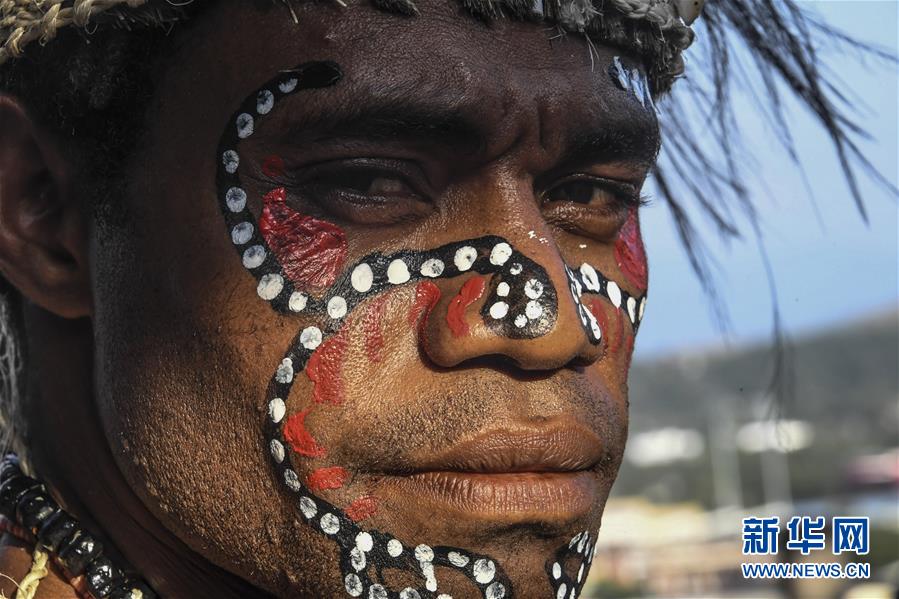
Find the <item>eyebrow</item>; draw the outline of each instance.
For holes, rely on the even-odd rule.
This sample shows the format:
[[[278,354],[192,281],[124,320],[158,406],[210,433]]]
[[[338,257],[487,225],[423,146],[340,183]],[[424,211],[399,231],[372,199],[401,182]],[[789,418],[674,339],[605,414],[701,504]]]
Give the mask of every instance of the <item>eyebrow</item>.
[[[449,153],[476,155],[487,148],[491,124],[482,117],[476,117],[471,107],[454,104],[452,99],[438,93],[434,95],[368,98],[351,106],[338,102],[302,115],[292,115],[280,134],[287,144],[359,140],[378,143],[415,143],[423,146],[440,148]],[[655,161],[660,145],[660,135],[656,120],[651,116],[623,110],[612,118],[592,117],[593,122],[569,132],[563,132],[560,155],[553,162],[562,166],[616,162],[648,167]]]

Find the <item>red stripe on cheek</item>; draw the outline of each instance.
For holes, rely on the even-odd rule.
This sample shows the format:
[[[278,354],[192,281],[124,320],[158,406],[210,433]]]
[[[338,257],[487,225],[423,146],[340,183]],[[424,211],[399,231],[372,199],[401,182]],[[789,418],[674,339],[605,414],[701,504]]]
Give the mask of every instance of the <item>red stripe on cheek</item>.
[[[482,296],[486,286],[486,278],[478,276],[470,279],[462,286],[458,295],[452,299],[447,310],[446,321],[453,335],[457,337],[467,335],[469,331],[469,326],[465,319],[465,310]]]
[[[322,457],[326,455],[326,450],[318,444],[314,438],[305,427],[305,419],[310,410],[297,413],[289,417],[283,428],[283,435],[296,453],[308,457]]]
[[[344,398],[344,387],[342,377],[342,371],[347,345],[347,333],[348,327],[344,326],[339,332],[323,342],[310,358],[305,371],[308,378],[314,383],[313,400],[317,403],[328,403],[338,405],[342,403]]]
[[[637,210],[632,208],[618,236],[615,245],[615,257],[620,270],[627,280],[641,292],[646,290],[648,282],[648,270],[646,257],[640,229]]]
[[[347,471],[341,467],[331,467],[327,468],[321,468],[314,471],[309,475],[306,481],[307,486],[313,491],[337,489],[343,486],[348,477]]]
[[[286,204],[286,190],[282,187],[273,190],[264,196],[264,205],[259,224],[261,234],[277,258],[285,274],[300,290],[321,292],[335,282],[346,261],[347,253],[347,243],[345,233],[338,227],[331,223],[300,214]]]
[[[280,156],[272,155],[265,158],[261,167],[262,173],[271,178],[276,178],[283,175],[285,167],[283,159]]]
[[[357,499],[348,506],[345,511],[348,517],[355,522],[359,522],[372,516],[378,511],[378,500],[373,496],[365,496]]]
[[[603,301],[595,297],[589,302],[588,306],[593,315],[597,318],[606,341],[607,347],[610,352],[616,352],[620,349],[623,333],[623,320],[617,312],[613,317],[617,325],[617,330],[613,339],[611,333],[611,328],[609,324],[609,318],[603,305]]]
[[[365,352],[370,361],[375,362],[380,362],[383,357],[383,350],[385,344],[383,334],[383,323],[388,297],[383,296],[371,302],[366,309],[362,317],[362,326],[365,343]]]

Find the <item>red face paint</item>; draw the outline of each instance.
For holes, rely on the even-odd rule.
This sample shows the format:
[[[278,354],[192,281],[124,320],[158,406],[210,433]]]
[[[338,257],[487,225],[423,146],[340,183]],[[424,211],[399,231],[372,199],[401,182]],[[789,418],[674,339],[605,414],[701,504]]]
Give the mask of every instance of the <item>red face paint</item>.
[[[432,281],[423,281],[417,285],[415,299],[409,313],[409,317],[408,321],[410,326],[416,325],[423,326],[427,320],[431,312],[441,297],[441,293],[438,287]]]
[[[343,486],[348,477],[347,471],[340,467],[318,468],[310,474],[306,480],[306,485],[314,492],[325,490],[337,489]]]
[[[469,326],[465,319],[465,310],[482,296],[486,285],[486,278],[477,276],[468,280],[462,287],[458,295],[452,299],[447,310],[446,321],[453,335],[457,337],[467,335],[469,331]]]
[[[623,320],[618,314],[614,315],[613,318],[616,322],[617,326],[617,331],[613,338],[611,334],[611,328],[609,325],[609,318],[606,311],[603,306],[603,301],[598,298],[594,298],[589,302],[588,307],[593,315],[597,318],[606,341],[607,347],[609,352],[617,352],[620,348],[623,335],[623,328],[622,324]]]
[[[373,496],[363,496],[353,501],[345,510],[347,516],[355,522],[359,522],[372,516],[378,511],[378,500]]]
[[[618,266],[628,282],[642,292],[646,290],[648,282],[648,272],[646,256],[640,230],[637,209],[632,209],[618,236],[615,245],[615,255]]]
[[[262,172],[268,177],[273,178],[277,178],[283,175],[285,166],[282,158],[276,155],[272,155],[265,158],[261,167]]]
[[[322,343],[315,351],[310,358],[305,371],[308,378],[314,383],[313,400],[318,403],[342,404],[344,397],[343,381],[341,373],[347,346],[347,333],[348,327],[344,325],[339,332]]]
[[[326,455],[326,450],[320,446],[308,431],[305,426],[305,419],[309,412],[308,410],[294,414],[288,418],[283,430],[284,437],[288,442],[296,453],[308,457],[322,457]]]
[[[624,376],[626,381],[628,372],[629,372],[633,355],[635,341],[635,337],[632,335],[627,335],[627,341],[625,347],[625,361]]]
[[[259,223],[260,232],[274,253],[288,278],[301,290],[320,292],[333,284],[346,261],[347,245],[345,233],[338,227],[330,223],[299,214],[286,204],[286,192],[284,188],[277,188],[264,196],[264,207]]]
[[[367,307],[362,317],[362,326],[364,338],[365,351],[367,356],[371,362],[380,362],[383,356],[384,340],[382,328],[388,296],[381,296],[370,303]]]

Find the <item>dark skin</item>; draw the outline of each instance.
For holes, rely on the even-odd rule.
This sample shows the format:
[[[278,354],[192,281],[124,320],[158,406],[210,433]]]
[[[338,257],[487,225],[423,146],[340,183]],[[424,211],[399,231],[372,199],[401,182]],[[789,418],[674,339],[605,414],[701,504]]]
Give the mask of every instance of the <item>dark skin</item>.
[[[512,340],[485,328],[476,302],[467,314],[470,332],[459,338],[446,325],[447,306],[468,277],[438,280],[441,297],[419,329],[405,324],[416,286],[397,287],[388,294],[383,312],[385,358],[374,363],[366,354],[360,323],[354,320],[341,374],[346,393],[342,404],[313,412],[306,422],[328,457],[296,459],[301,476],[337,464],[351,475],[345,485],[319,494],[341,508],[363,495],[377,495],[379,510],[361,523],[406,541],[455,546],[488,555],[502,566],[520,597],[549,595],[546,561],[577,532],[596,529],[623,452],[627,425],[626,374],[633,328],[611,326],[602,345],[588,343],[569,297],[563,267],[587,261],[634,294],[615,261],[614,241],[632,206],[601,185],[589,185],[589,206],[572,200],[571,176],[610,180],[638,191],[658,149],[655,115],[614,85],[604,70],[619,51],[599,46],[593,70],[587,45],[575,35],[551,42],[539,25],[502,21],[487,27],[443,3],[420,2],[421,16],[409,20],[355,4],[346,10],[304,4],[298,29],[284,10],[230,2],[214,9],[183,38],[152,102],[146,141],[128,162],[127,226],[101,234],[84,211],[69,158],[13,98],[2,98],[0,114],[8,132],[0,147],[0,268],[31,302],[26,313],[31,372],[41,390],[29,408],[33,462],[67,508],[105,536],[163,597],[345,596],[334,544],[302,524],[296,502],[273,473],[262,433],[268,381],[299,330],[316,322],[315,316],[278,315],[258,297],[223,224],[214,180],[221,132],[241,100],[281,71],[310,60],[336,61],[345,77],[332,88],[302,92],[279,107],[241,147],[251,211],[261,213],[261,195],[276,186],[287,186],[294,209],[338,225],[347,233],[349,265],[372,251],[419,250],[485,235],[499,235],[544,268],[560,296],[554,329],[536,339]],[[575,502],[496,496],[481,503],[448,505],[429,485],[404,479],[433,455],[484,432],[532,433],[556,426],[589,440],[578,469],[588,474]],[[360,161],[377,167],[361,190],[378,205],[343,202]],[[11,545],[3,551],[0,569],[19,579],[28,566],[28,551]],[[469,581],[438,573],[441,591],[456,597],[478,596]],[[313,387],[302,375],[287,401],[290,412],[308,406]],[[275,153],[287,163],[283,180],[264,175],[258,165]],[[533,488],[556,484],[538,465],[525,471]],[[38,597],[62,597],[58,580],[41,587]],[[374,127],[375,118],[351,119],[376,107],[388,127]],[[489,477],[479,489],[505,489],[502,474]],[[437,131],[422,130],[414,117],[441,124]],[[303,186],[315,176],[330,192]],[[625,316],[604,304],[609,323]],[[328,164],[328,176],[313,173],[313,164]]]

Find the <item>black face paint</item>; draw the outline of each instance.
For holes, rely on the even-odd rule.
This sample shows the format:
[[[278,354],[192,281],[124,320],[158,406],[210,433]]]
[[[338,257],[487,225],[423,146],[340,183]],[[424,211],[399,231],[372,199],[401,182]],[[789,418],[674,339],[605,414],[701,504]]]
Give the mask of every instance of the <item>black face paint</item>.
[[[239,176],[241,159],[237,149],[239,142],[252,136],[258,120],[271,112],[280,100],[299,91],[333,86],[343,77],[338,66],[331,62],[310,62],[283,73],[245,100],[231,119],[220,142],[217,182],[222,211],[229,231],[245,266],[257,279],[257,294],[282,314],[308,313],[327,322],[321,326],[308,326],[298,333],[274,374],[267,390],[268,413],[265,428],[265,451],[271,456],[277,476],[295,499],[305,522],[316,532],[334,541],[340,551],[341,571],[346,592],[351,597],[406,599],[439,597],[436,567],[451,568],[463,574],[486,599],[500,599],[513,596],[513,586],[499,565],[488,556],[457,548],[406,543],[385,532],[364,529],[343,510],[313,493],[300,480],[284,425],[288,422],[285,404],[297,375],[305,370],[315,351],[338,331],[359,304],[395,287],[433,279],[459,277],[471,272],[491,276],[489,295],[480,315],[493,333],[515,339],[532,339],[545,335],[557,324],[559,296],[544,268],[514,248],[502,237],[488,236],[452,243],[429,250],[403,250],[389,254],[373,253],[349,266],[317,298],[297,287],[260,231],[260,224],[247,207],[247,196]],[[601,343],[603,334],[593,314],[580,303],[583,292],[603,295],[617,308],[625,306],[636,333],[645,298],[633,298],[590,266],[584,263],[577,272],[566,267],[571,297],[576,304],[584,332],[593,345]],[[389,568],[409,572],[423,579],[423,587],[396,590],[385,588],[383,572]],[[579,592],[581,582],[568,577],[562,585]],[[549,565],[550,582],[558,590],[558,577],[552,578],[553,570]],[[589,543],[588,532],[582,538]]]

